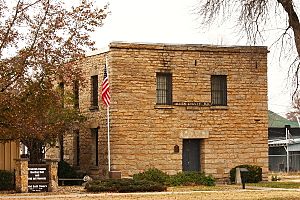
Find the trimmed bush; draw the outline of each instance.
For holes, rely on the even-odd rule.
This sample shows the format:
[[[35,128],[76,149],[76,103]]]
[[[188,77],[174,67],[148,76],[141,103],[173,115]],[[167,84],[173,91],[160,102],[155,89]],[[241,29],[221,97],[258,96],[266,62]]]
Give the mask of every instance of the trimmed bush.
[[[236,168],[245,168],[249,170],[247,171],[249,172],[245,173],[246,177],[246,182],[249,183],[257,183],[261,181],[262,181],[262,168],[258,166],[254,165],[240,165],[235,167],[230,170],[230,180],[233,184],[235,182],[236,170]]]
[[[145,180],[159,183],[164,184],[165,184],[169,177],[168,174],[167,174],[160,170],[155,168],[151,168],[141,173],[135,174],[133,175],[133,179],[136,180]]]
[[[215,184],[215,180],[211,175],[207,176],[202,172],[181,172],[169,177],[168,181],[168,185],[170,186],[189,185],[199,185],[214,186]]]
[[[160,183],[146,180],[121,179],[115,180],[110,179],[110,180],[100,180],[88,182],[85,187],[85,189],[89,192],[120,192],[124,193],[129,192],[153,192],[164,191],[166,190],[166,186]]]
[[[14,173],[12,172],[7,171],[3,170],[0,170],[0,190],[10,190],[14,189]]]
[[[211,186],[215,185],[215,179],[211,176],[206,176],[205,173],[199,172],[188,172],[184,173],[182,172],[175,174],[177,175],[170,176],[160,170],[154,168],[150,168],[144,172],[133,175],[133,179],[103,180],[98,180],[87,182],[85,189],[90,192],[144,192],[165,191],[167,188],[167,184],[168,186],[191,185],[202,185]]]
[[[154,168],[151,168],[147,170],[147,171],[133,175],[133,179],[136,180],[146,180],[168,185],[170,186],[189,185],[202,185],[211,186],[215,185],[215,179],[211,176],[206,176],[205,173],[201,172],[180,172],[175,175],[170,176],[162,171],[158,169]]]

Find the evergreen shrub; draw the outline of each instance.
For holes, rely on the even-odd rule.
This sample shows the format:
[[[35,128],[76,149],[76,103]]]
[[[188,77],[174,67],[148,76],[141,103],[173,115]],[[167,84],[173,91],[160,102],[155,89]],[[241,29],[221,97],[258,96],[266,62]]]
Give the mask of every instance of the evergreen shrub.
[[[245,168],[249,171],[247,172],[245,172],[246,182],[249,183],[257,183],[261,181],[262,181],[262,168],[258,166],[254,165],[240,165],[235,167],[230,170],[230,179],[231,183],[234,183],[235,181],[236,172],[236,168]]]
[[[133,175],[133,179],[136,180],[144,180],[156,182],[163,184],[165,184],[167,181],[169,177],[168,174],[167,174],[160,170],[155,168],[151,168],[143,172],[139,173]]]
[[[145,180],[152,181],[168,185],[169,186],[190,185],[202,185],[211,186],[215,185],[215,179],[211,176],[206,176],[205,173],[201,172],[180,172],[175,175],[170,176],[162,171],[158,169],[154,168],[150,168],[144,172],[136,174],[133,175],[133,179],[138,180]]]
[[[11,172],[4,170],[0,170],[0,190],[10,190],[14,189],[14,174],[15,173]]]
[[[175,175],[170,176],[168,180],[168,185],[172,186],[189,185],[199,185],[214,186],[215,184],[215,179],[210,175],[206,176],[205,173],[201,172],[180,172]]]
[[[155,192],[164,191],[168,188],[165,185],[160,183],[146,180],[123,179],[115,179],[117,180],[111,179],[107,179],[109,180],[97,180],[88,182],[85,186],[85,189],[89,192],[118,192],[122,193],[131,192]]]

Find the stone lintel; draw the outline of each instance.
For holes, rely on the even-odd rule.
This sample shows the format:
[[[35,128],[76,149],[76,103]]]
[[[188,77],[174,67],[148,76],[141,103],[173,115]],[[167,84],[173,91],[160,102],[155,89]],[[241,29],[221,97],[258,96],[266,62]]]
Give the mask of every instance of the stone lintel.
[[[98,123],[100,123],[95,119],[93,120],[91,120],[89,124],[89,128],[98,128],[99,127]]]
[[[187,129],[183,131],[180,134],[180,138],[185,139],[198,139],[209,138],[209,131],[207,130],[197,130],[191,129]]]

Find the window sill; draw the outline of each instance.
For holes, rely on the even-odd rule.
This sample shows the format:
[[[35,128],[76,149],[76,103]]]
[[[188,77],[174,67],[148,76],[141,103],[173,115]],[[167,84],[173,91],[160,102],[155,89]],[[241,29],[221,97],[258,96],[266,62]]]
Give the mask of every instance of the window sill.
[[[99,111],[99,106],[92,106],[88,109],[93,112],[98,111]]]
[[[155,105],[155,107],[153,108],[158,109],[174,109],[174,106],[172,105]]]
[[[228,110],[228,106],[221,106],[217,105],[214,105],[210,106],[210,109],[213,110]]]

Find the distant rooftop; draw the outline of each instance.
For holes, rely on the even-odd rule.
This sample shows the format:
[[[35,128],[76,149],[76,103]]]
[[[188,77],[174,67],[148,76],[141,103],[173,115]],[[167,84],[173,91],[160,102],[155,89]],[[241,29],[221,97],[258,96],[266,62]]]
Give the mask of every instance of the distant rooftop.
[[[294,121],[291,121],[273,112],[269,110],[268,112],[269,124],[269,128],[283,128],[286,126],[284,125],[289,125],[293,128],[297,128],[299,127],[298,122]]]

